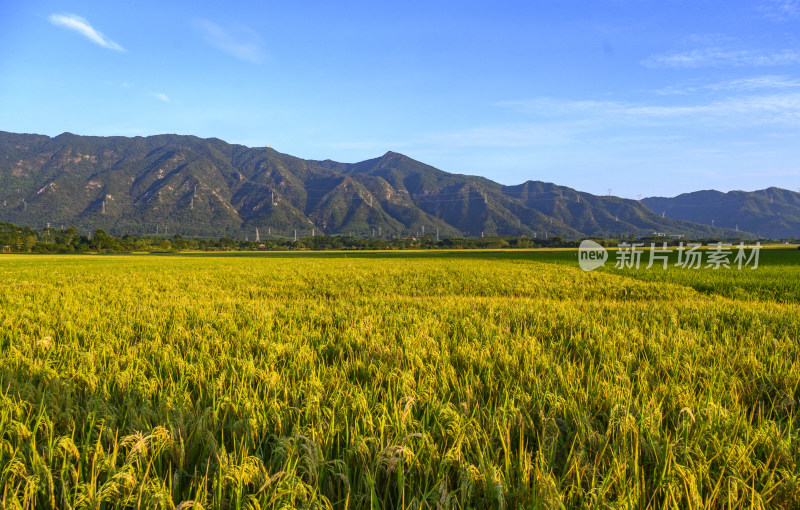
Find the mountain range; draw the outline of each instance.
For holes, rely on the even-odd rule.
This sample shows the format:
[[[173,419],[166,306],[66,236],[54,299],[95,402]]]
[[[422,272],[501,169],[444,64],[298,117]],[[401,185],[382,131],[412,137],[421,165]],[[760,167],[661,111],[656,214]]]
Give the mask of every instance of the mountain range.
[[[800,193],[773,187],[752,192],[736,191],[725,193],[714,190],[706,190],[683,194],[673,198],[655,197],[646,198],[641,201],[656,212],[662,212],[666,217],[697,222],[756,233],[760,237],[779,239],[783,238],[800,237]]]
[[[102,228],[112,234],[180,234],[192,236],[235,236],[274,235],[351,234],[361,236],[455,236],[508,235],[577,237],[663,234],[696,237],[752,238],[755,233],[785,237],[798,234],[800,199],[797,193],[776,188],[712,202],[706,195],[696,197],[697,203],[725,204],[725,212],[718,214],[692,206],[691,194],[670,199],[652,198],[639,201],[610,196],[598,196],[538,180],[507,187],[483,177],[449,173],[394,152],[355,164],[301,159],[267,147],[253,148],[193,136],[105,137],[83,136],[65,133],[55,137],[0,132],[0,220],[40,228],[74,225],[86,231]],[[734,216],[737,200],[748,205]],[[762,193],[764,200],[747,198]]]

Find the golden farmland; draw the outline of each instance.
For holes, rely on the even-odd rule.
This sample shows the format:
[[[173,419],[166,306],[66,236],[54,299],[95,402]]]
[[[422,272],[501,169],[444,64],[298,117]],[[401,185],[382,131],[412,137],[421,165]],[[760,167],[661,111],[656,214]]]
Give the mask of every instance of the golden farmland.
[[[7,508],[467,508],[647,507],[800,507],[800,438],[797,428],[800,374],[800,251],[765,250],[759,270],[580,271],[573,251],[257,254],[245,256],[3,256],[0,260],[0,506]]]

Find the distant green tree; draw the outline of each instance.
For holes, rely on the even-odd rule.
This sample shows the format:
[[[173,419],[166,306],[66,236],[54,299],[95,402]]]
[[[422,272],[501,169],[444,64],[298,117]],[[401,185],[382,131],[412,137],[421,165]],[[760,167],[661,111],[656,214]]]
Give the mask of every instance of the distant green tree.
[[[189,243],[179,234],[175,234],[172,239],[172,248],[176,250],[183,250],[189,248]]]
[[[91,247],[96,250],[119,251],[121,248],[118,242],[114,237],[110,236],[102,229],[97,228],[94,233],[91,240]]]
[[[229,237],[223,237],[221,238],[220,238],[217,244],[221,249],[228,250],[235,248],[236,244],[235,240]]]

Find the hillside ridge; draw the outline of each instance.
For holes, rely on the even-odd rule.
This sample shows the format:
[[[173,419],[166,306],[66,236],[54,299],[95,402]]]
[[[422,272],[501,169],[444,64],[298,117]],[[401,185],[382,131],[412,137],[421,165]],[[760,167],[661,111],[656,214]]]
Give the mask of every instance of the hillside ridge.
[[[355,163],[308,160],[281,153],[271,147],[249,147],[188,135],[164,134],[141,137],[99,137],[63,133],[57,136],[0,132],[0,220],[33,227],[72,225],[89,230],[100,228],[115,234],[179,233],[192,236],[253,236],[256,231],[276,235],[345,234],[388,237],[433,234],[444,236],[510,235],[536,237],[565,237],[650,235],[655,232],[692,237],[719,237],[748,236],[745,232],[661,216],[638,201],[609,196],[598,196],[554,184],[533,180],[507,187],[484,177],[446,172],[391,150],[382,156]]]

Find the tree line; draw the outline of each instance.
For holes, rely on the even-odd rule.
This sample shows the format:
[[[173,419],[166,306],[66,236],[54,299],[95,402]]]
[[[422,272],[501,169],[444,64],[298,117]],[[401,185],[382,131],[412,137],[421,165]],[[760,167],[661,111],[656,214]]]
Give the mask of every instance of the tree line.
[[[0,226],[0,251],[8,253],[76,253],[99,252],[151,252],[261,250],[342,250],[423,249],[471,249],[557,247],[576,247],[580,241],[566,240],[557,236],[546,239],[503,236],[480,238],[464,238],[450,237],[439,240],[430,235],[421,237],[365,238],[344,235],[322,236],[311,236],[297,239],[272,236],[260,241],[235,239],[230,237],[211,238],[149,235],[136,237],[128,234],[118,237],[110,235],[102,229],[96,229],[92,235],[81,235],[75,226],[65,229],[46,228],[39,230],[26,226],[18,226],[4,221]]]
[[[298,239],[276,236],[270,236],[260,241],[236,239],[225,236],[218,238],[149,235],[135,236],[128,234],[118,237],[110,235],[102,229],[96,229],[92,235],[81,235],[75,227],[64,229],[46,228],[39,230],[26,226],[18,226],[4,221],[0,226],[0,252],[13,253],[60,253],[222,251],[293,250],[367,250],[432,249],[504,249],[527,248],[577,248],[581,240],[564,239],[558,236],[540,239],[526,237],[500,236],[475,238],[449,237],[438,240],[432,235],[418,237],[366,238],[342,235],[322,235],[305,237]],[[677,245],[679,240],[654,237],[636,237],[632,235],[624,238],[594,238],[601,246],[612,247],[622,242],[636,242]],[[717,241],[712,239],[701,239],[703,243]],[[680,242],[693,242],[688,239]]]

